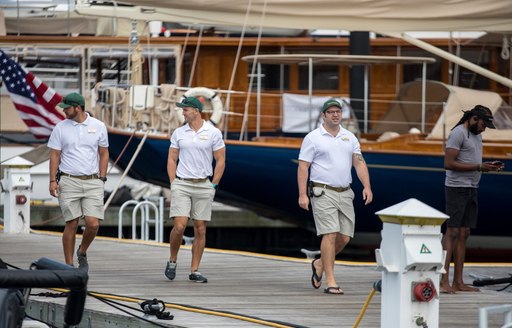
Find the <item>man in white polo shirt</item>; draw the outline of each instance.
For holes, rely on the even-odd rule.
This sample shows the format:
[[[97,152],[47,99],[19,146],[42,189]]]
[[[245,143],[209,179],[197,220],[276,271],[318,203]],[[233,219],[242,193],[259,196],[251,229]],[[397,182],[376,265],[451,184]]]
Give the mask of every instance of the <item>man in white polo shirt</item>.
[[[53,130],[48,143],[50,150],[50,177],[49,192],[54,197],[58,197],[65,223],[64,233],[62,239],[65,262],[73,266],[73,257],[77,230],[80,218],[84,218],[85,226],[81,243],[77,250],[77,255],[79,268],[88,271],[88,263],[86,253],[96,235],[99,228],[99,221],[103,219],[104,213],[103,209],[104,185],[109,157],[107,130],[104,123],[90,116],[85,111],[85,98],[77,93],[72,93],[63,98],[62,102],[57,105],[65,111],[66,119],[58,123]]]
[[[186,226],[189,218],[193,220],[194,226],[194,241],[192,247],[192,257],[189,280],[194,282],[207,283],[207,278],[198,271],[200,263],[205,246],[207,222],[211,220],[212,203],[215,193],[223,174],[225,166],[225,146],[222,136],[221,131],[210,123],[203,120],[201,116],[203,105],[200,100],[194,97],[188,97],[176,105],[182,108],[186,124],[174,131],[171,137],[167,168],[171,186],[171,198],[170,217],[174,219],[173,229],[170,234],[170,257],[166,265],[165,274],[169,280],[173,280],[176,275],[177,258]],[[214,158],[216,163],[214,171],[212,164]]]
[[[311,197],[311,202],[317,234],[322,237],[321,244],[321,257],[312,261],[312,275],[311,282],[314,288],[320,288],[324,271],[326,287],[323,291],[328,294],[343,294],[343,291],[336,282],[334,276],[334,264],[336,255],[342,251],[354,235],[355,216],[353,204],[354,193],[350,187],[352,181],[351,168],[355,168],[357,175],[363,186],[362,198],[367,205],[373,200],[368,169],[361,153],[359,142],[353,133],[340,126],[342,106],[336,100],[332,99],[325,102],[322,108],[323,125],[309,133],[303,140],[299,156],[298,174],[299,206],[305,210],[309,210],[309,197]],[[308,194],[308,172],[310,168],[310,175],[309,196]]]

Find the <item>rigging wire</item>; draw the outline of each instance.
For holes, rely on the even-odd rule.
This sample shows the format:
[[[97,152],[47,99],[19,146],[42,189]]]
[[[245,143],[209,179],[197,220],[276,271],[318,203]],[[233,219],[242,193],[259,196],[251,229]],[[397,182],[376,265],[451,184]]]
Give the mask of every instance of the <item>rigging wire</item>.
[[[188,25],[187,27],[187,31],[184,42],[181,52],[178,65],[176,67],[181,70],[184,59],[189,38],[190,33],[191,25]],[[174,85],[178,85],[179,80],[179,76],[176,72],[175,77]]]
[[[201,25],[199,34],[198,39],[196,45],[196,50],[195,52],[193,61],[191,71],[189,78],[188,87],[191,87],[194,75],[198,57],[203,33],[203,29],[204,27],[205,26]]]
[[[244,40],[247,25],[249,16],[251,9],[252,4],[252,0],[249,0],[241,33],[238,46],[236,55],[233,66],[229,84],[227,98],[225,104],[225,111],[228,114],[225,119],[224,127],[224,139],[227,139],[227,136],[229,124],[230,103],[231,97],[231,93],[233,86],[238,64],[240,58],[241,50]]]
[[[136,132],[135,129],[130,136],[128,140],[120,153],[112,165],[110,169],[107,173],[107,174],[115,167],[122,156],[126,150],[128,146],[131,142]]]
[[[148,129],[144,135],[142,139],[139,143],[136,150],[127,166],[124,171],[122,176],[119,181],[117,185],[114,189],[109,197],[106,201],[103,208],[104,210],[107,209],[120,186],[120,185],[129,171],[134,162],[142,148],[147,138],[150,131]]]
[[[259,49],[261,41],[261,37],[263,26],[264,19],[266,14],[267,0],[265,0],[263,6],[260,22],[255,53],[252,65],[249,85],[248,87],[247,96],[244,109],[244,118],[242,122],[240,134],[239,141],[242,141],[246,132],[248,120],[247,117],[249,109],[249,106],[252,88],[254,77],[255,70],[257,63],[257,58],[259,53]]]
[[[149,22],[147,21],[146,20],[143,31],[147,29],[146,46],[148,51],[147,60],[148,64],[149,62],[148,77],[149,80],[147,84],[151,85],[154,78],[153,75],[153,70],[151,67],[155,64],[152,64],[152,61],[153,51],[151,51],[151,40],[150,42],[151,36],[151,31],[149,27]],[[155,53],[155,58],[157,58],[156,55]],[[158,81],[158,76],[157,79]]]
[[[476,63],[477,65],[481,65],[484,55],[485,55],[486,47],[484,44],[480,49],[479,55]],[[472,72],[471,79],[469,84],[469,88],[474,88],[474,85],[476,81],[477,75],[477,73],[476,72]]]

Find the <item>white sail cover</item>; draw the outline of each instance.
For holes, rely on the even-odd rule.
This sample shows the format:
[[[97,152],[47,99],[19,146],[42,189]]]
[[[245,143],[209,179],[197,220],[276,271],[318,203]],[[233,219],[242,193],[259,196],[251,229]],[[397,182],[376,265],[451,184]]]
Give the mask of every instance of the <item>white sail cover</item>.
[[[511,127],[502,127],[502,118],[495,117],[498,111],[502,106],[507,106],[499,94],[488,91],[475,90],[443,84],[449,92],[446,100],[445,110],[436,123],[427,139],[442,139],[447,137],[452,129],[459,121],[463,115],[463,110],[470,110],[477,104],[483,105],[487,107],[492,111],[496,121],[497,129],[487,129],[482,134],[482,138],[487,141],[512,141],[512,131]]]
[[[435,140],[446,139],[452,129],[462,117],[465,111],[470,110],[478,104],[488,107],[494,116],[497,129],[486,129],[482,136],[485,141],[512,141],[512,111],[498,93],[453,86],[438,81],[426,81],[425,116],[427,139]],[[372,126],[370,133],[383,133],[388,132],[407,133],[412,128],[421,129],[422,109],[421,103],[422,95],[422,81],[413,81],[401,85],[396,101],[392,102],[386,113]]]
[[[284,93],[282,97],[283,105],[283,120],[282,131],[288,133],[305,133],[309,132],[317,127],[322,123],[321,118],[321,109],[324,103],[333,97],[325,96],[312,96],[311,98],[307,95]],[[335,98],[342,106],[342,114],[341,119],[346,120],[350,118],[349,98]]]
[[[140,6],[135,8],[116,6],[106,7],[94,14],[118,17],[128,17],[138,19],[173,21],[182,23],[244,26],[246,12],[250,13],[247,22],[249,26],[281,28],[314,29],[341,29],[353,31],[395,32],[418,31],[512,31],[512,6],[510,0],[371,0],[364,1],[356,0],[253,0],[249,1],[231,0],[128,0],[116,2]],[[87,6],[77,5],[77,12],[87,13]]]

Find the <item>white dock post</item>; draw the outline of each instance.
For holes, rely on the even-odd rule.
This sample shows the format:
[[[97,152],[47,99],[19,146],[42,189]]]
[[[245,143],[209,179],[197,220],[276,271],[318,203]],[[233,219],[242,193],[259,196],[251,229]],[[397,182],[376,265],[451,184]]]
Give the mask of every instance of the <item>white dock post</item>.
[[[375,250],[378,270],[382,271],[381,324],[381,328],[401,328],[424,327],[435,328],[439,327],[439,300],[438,296],[440,275],[445,272],[443,267],[445,255],[441,243],[442,235],[440,230],[442,223],[449,217],[443,213],[415,199],[412,198],[376,213],[383,223],[382,238],[380,249]]]
[[[30,169],[33,165],[33,163],[18,156],[1,163],[6,167],[4,171],[4,178],[2,181],[2,189],[5,193],[4,198],[4,233],[30,233],[30,195],[32,187]]]

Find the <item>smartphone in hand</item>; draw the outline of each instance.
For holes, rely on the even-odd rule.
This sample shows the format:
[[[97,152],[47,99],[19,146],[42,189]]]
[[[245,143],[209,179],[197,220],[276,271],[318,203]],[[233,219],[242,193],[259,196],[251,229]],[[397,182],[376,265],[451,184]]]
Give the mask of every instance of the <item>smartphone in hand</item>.
[[[504,168],[504,163],[500,161],[492,161],[491,163],[494,167],[495,170],[499,172],[503,170]]]

